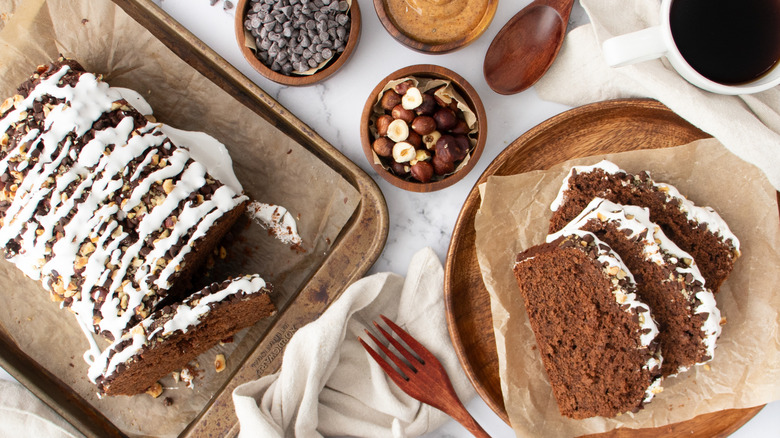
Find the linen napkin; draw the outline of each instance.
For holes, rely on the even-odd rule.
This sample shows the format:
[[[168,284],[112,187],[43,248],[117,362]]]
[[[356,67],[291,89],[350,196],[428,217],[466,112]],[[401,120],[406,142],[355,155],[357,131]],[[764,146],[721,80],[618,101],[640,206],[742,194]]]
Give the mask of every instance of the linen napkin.
[[[689,83],[674,70],[665,58],[656,59],[618,68],[610,68],[603,59],[600,43],[609,38],[659,24],[660,0],[580,0],[591,22],[572,30],[566,37],[558,57],[548,72],[535,86],[540,98],[574,106],[609,99],[635,97],[651,97],[661,102],[692,124],[716,138],[735,155],[758,167],[765,173],[775,189],[780,190],[780,87],[750,95],[728,96],[707,92]]]
[[[240,423],[241,437],[298,437],[339,436],[394,437],[417,436],[437,428],[449,418],[441,411],[421,403],[402,392],[363,349],[357,339],[359,335],[371,344],[364,332],[381,313],[396,322],[424,345],[442,362],[460,399],[464,401],[472,397],[474,392],[460,366],[447,332],[443,299],[443,267],[432,249],[426,248],[413,255],[406,278],[392,273],[375,274],[355,282],[318,319],[298,330],[285,349],[282,367],[278,373],[241,385],[234,390],[233,398]]]
[[[20,384],[12,381],[0,380],[0,437],[36,437],[59,438],[77,438],[84,437],[77,430]]]

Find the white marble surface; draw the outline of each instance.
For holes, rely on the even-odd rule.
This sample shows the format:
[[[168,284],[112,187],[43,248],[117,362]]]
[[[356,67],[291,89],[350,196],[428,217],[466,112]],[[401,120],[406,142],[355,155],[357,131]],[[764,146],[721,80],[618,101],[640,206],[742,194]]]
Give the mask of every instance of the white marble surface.
[[[209,0],[154,0],[175,18],[353,161],[370,174],[378,184],[386,199],[390,217],[390,227],[387,245],[371,272],[390,271],[405,274],[409,258],[422,246],[431,246],[444,262],[452,230],[461,206],[478,177],[494,157],[516,138],[532,127],[552,116],[568,109],[563,105],[542,101],[532,89],[513,96],[501,96],[489,89],[482,74],[483,59],[491,40],[507,20],[530,1],[500,1],[495,18],[486,33],[468,47],[447,55],[425,55],[411,51],[395,41],[381,26],[370,1],[360,0],[363,25],[361,39],[353,56],[337,74],[318,85],[298,88],[284,87],[270,81],[255,72],[243,58],[234,40],[233,19],[234,9],[224,10],[222,0],[212,7]],[[473,171],[454,186],[434,193],[416,194],[401,190],[387,183],[375,173],[365,159],[359,139],[359,124],[361,112],[368,94],[381,79],[396,69],[418,63],[436,64],[452,69],[467,79],[479,93],[486,108],[489,122],[487,144],[482,156]],[[739,438],[780,436],[780,402],[773,402],[732,436]],[[493,437],[512,437],[514,432],[478,397],[467,403],[468,409]],[[431,434],[426,438],[465,437],[471,436],[453,420]],[[587,18],[577,3],[572,14],[572,25],[583,23]],[[10,378],[1,368],[0,378]]]

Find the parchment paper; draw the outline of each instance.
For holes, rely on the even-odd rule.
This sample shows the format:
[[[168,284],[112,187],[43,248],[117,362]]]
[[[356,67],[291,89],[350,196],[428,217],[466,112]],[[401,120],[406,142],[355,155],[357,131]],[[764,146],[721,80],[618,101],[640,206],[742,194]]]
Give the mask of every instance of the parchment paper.
[[[490,295],[504,403],[517,436],[573,436],[607,431],[619,427],[637,428],[656,427],[686,420],[701,414],[725,409],[751,407],[780,399],[780,338],[778,329],[780,324],[780,222],[775,191],[759,170],[734,156],[713,139],[668,149],[638,151],[572,160],[547,170],[503,177],[492,177],[480,187],[482,202],[475,219],[477,253],[484,281]],[[724,218],[741,242],[742,256],[715,298],[726,321],[712,362],[663,381],[664,391],[637,414],[624,414],[612,419],[599,418],[573,420],[561,416],[548,381],[512,270],[516,253],[545,240],[550,215],[549,206],[559,189],[563,178],[571,165],[596,163],[605,157],[633,174],[648,169],[655,181],[671,183],[696,204],[712,206]]]
[[[16,87],[32,73],[37,65],[52,62],[60,53],[78,60],[87,70],[103,74],[108,84],[135,89],[148,99],[158,121],[186,130],[204,131],[224,143],[230,151],[236,173],[246,192],[253,200],[285,206],[297,219],[305,253],[298,252],[276,240],[257,224],[249,220],[234,229],[226,260],[217,259],[213,274],[200,282],[216,281],[231,275],[259,273],[274,285],[273,301],[283,310],[328,254],[329,248],[359,203],[360,193],[330,167],[191,68],[110,1],[28,0],[22,3],[12,0],[0,0],[0,13],[9,17],[0,33],[0,97],[13,96]],[[91,403],[129,436],[176,436],[193,420],[260,338],[265,335],[272,319],[265,320],[236,337],[234,342],[219,347],[199,357],[194,391],[168,377],[161,382],[168,388],[158,400],[147,396],[97,398],[95,386],[86,378],[87,366],[81,357],[89,345],[69,311],[58,309],[40,284],[25,277],[10,263],[2,261],[0,265],[0,289],[4,298],[0,310],[0,323],[21,348]],[[217,375],[214,370],[214,355],[222,351],[227,357],[227,370]],[[162,403],[165,397],[173,398],[173,405],[167,407]]]

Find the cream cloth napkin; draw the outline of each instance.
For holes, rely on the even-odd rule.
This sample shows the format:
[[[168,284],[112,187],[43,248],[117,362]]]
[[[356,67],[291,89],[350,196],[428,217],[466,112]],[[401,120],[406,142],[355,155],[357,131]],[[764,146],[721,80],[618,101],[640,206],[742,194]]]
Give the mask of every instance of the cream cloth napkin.
[[[48,406],[41,401],[19,383],[0,379],[0,437],[35,437],[58,438],[78,438],[83,436]]]
[[[780,190],[780,87],[751,95],[729,96],[715,94],[699,89],[679,76],[664,57],[619,68],[611,68],[604,62],[600,43],[609,38],[659,24],[660,0],[580,0],[592,23],[571,30],[567,36],[558,57],[548,72],[535,86],[541,98],[574,106],[608,99],[634,97],[650,97],[660,101],[689,122],[721,141],[731,152],[762,170],[776,189]]]
[[[281,370],[277,373],[237,387],[232,395],[241,427],[241,437],[301,437],[336,436],[393,437],[416,436],[436,429],[449,418],[440,411],[409,397],[396,386],[362,348],[357,339],[359,335],[371,343],[363,332],[381,313],[396,322],[424,345],[442,362],[461,400],[465,401],[473,396],[474,392],[460,366],[448,335],[443,298],[443,268],[438,258],[429,247],[415,254],[411,260],[406,279],[394,273],[375,274],[355,282],[318,319],[298,330],[285,349]]]

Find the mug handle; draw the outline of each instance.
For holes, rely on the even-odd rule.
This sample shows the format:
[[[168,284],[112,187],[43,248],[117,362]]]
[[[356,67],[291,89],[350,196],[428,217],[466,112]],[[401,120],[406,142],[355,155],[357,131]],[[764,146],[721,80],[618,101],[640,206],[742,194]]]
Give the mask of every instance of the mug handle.
[[[660,26],[653,26],[645,29],[611,38],[604,41],[602,45],[602,50],[607,64],[612,67],[619,67],[658,58],[664,55],[668,50],[663,38],[663,36]]]

